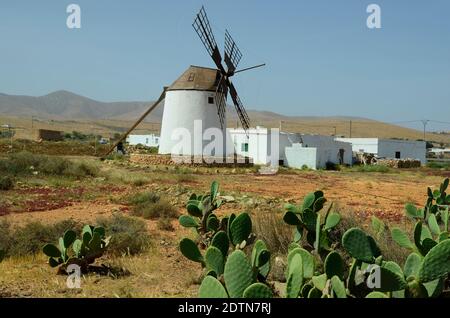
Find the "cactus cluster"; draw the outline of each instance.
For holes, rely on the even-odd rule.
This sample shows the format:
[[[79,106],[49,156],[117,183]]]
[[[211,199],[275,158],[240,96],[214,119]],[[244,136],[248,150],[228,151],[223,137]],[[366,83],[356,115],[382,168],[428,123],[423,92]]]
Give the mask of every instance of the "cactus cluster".
[[[445,179],[438,189],[433,191],[428,187],[428,198],[424,208],[418,208],[410,203],[405,206],[405,212],[406,216],[416,221],[413,236],[413,241],[410,240],[409,235],[397,227],[392,228],[391,235],[394,241],[400,246],[417,253],[424,257],[427,255],[430,250],[440,243],[449,239],[449,214],[450,196],[446,193],[449,183],[449,179]]]
[[[249,260],[244,252],[240,250],[233,251],[226,259],[219,257],[214,260],[213,266],[222,270],[219,276],[214,270],[209,272],[203,280],[199,289],[199,298],[271,298],[273,295],[272,289],[265,283],[266,276],[270,269],[270,254],[265,247],[265,244],[261,241],[257,241],[252,252],[251,260]],[[211,249],[211,246],[206,253]]]
[[[106,236],[105,229],[102,227],[96,227],[89,225],[83,227],[80,240],[77,238],[77,234],[71,230],[66,231],[63,237],[59,238],[58,246],[51,244],[46,244],[43,248],[43,253],[49,257],[48,263],[52,267],[59,267],[60,271],[64,272],[67,266],[71,264],[75,264],[80,266],[82,272],[87,272],[89,265],[93,263],[97,258],[101,257],[106,250],[109,244],[110,238]]]
[[[413,211],[409,204],[407,213],[410,217],[412,212],[419,219],[415,226],[412,243],[408,234],[397,228],[392,229],[392,237],[400,245],[412,251],[403,266],[384,259],[375,239],[360,228],[352,228],[346,231],[339,242],[332,242],[330,232],[340,221],[339,214],[330,212],[331,206],[322,216],[320,212],[326,201],[321,191],[307,195],[301,206],[289,205],[283,221],[295,227],[294,241],[290,243],[285,274],[286,281],[284,293],[274,289],[268,280],[271,267],[269,250],[263,241],[257,239],[250,255],[242,251],[250,245],[251,217],[246,213],[226,218],[226,226],[215,232],[210,244],[203,255],[196,243],[189,239],[183,239],[180,244],[181,251],[188,259],[202,264],[206,271],[199,290],[199,297],[212,298],[267,298],[281,295],[290,298],[408,298],[437,297],[448,294],[450,266],[450,240],[448,236],[448,207],[440,203],[448,203],[445,191],[448,186],[448,179],[439,188],[439,194],[435,191],[429,201],[424,209]],[[372,221],[372,228],[377,238],[384,234],[387,227],[382,221],[374,217]]]
[[[206,245],[209,245],[212,238],[217,232],[226,230],[229,223],[229,218],[219,219],[214,213],[226,200],[219,196],[219,185],[215,180],[211,185],[209,194],[200,195],[192,194],[190,197],[186,206],[187,214],[180,216],[179,221],[180,225],[186,228],[193,228],[201,237]]]
[[[300,242],[305,237],[308,244],[316,250],[316,252],[321,253],[329,251],[332,249],[332,242],[329,235],[330,231],[338,225],[341,219],[339,213],[331,212],[332,208],[331,204],[323,218],[319,213],[327,202],[322,191],[317,191],[309,194],[304,199],[302,204],[298,206],[288,203],[285,207],[286,211],[283,219],[288,225],[295,226],[294,235],[294,242]]]

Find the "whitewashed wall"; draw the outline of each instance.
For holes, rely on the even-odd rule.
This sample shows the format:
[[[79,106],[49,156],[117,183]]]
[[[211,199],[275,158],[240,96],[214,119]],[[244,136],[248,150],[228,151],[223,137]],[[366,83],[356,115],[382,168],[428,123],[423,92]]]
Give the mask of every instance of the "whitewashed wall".
[[[376,154],[378,153],[378,138],[336,138],[337,141],[346,142],[351,143],[353,152],[363,152],[367,153]]]
[[[285,165],[290,168],[301,169],[305,166],[311,169],[315,170],[318,168],[317,161],[317,149],[312,147],[313,148],[306,148],[299,144],[293,144],[292,147],[287,147],[285,150],[286,157],[285,161]]]
[[[378,153],[378,157],[395,158],[396,152],[400,152],[400,158],[404,159],[408,158],[421,160],[422,164],[426,164],[426,143],[421,141],[413,141],[391,140],[379,140]]]
[[[214,128],[222,131],[222,137],[227,135],[221,128],[220,121],[217,112],[217,105],[208,103],[209,96],[215,98],[215,93],[206,91],[182,90],[177,91],[168,91],[166,94],[164,110],[162,121],[159,154],[193,155],[200,156],[204,153],[204,148],[211,144],[211,140],[205,140],[205,130],[209,128]],[[232,154],[234,150],[232,146],[228,147],[228,152],[226,145],[227,141],[223,140],[221,149],[216,149],[215,155],[220,156]],[[181,136],[174,133],[179,129],[183,129],[189,132],[190,138],[181,143]],[[194,124],[197,120],[197,125]]]
[[[374,154],[382,158],[395,158],[396,152],[400,152],[400,158],[403,159],[408,159],[407,158],[420,160],[423,164],[426,163],[426,143],[422,141],[417,141],[401,140],[389,139],[367,138],[335,138],[339,141],[350,142],[352,145],[353,152],[362,152]]]

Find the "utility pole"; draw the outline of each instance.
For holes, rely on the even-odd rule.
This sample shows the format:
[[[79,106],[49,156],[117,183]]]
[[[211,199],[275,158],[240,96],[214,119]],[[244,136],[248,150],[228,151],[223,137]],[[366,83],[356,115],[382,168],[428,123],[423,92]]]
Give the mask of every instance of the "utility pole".
[[[428,124],[430,121],[431,120],[423,120],[421,121],[424,127],[424,136],[423,138],[425,142],[426,140],[426,128]]]
[[[333,126],[334,130],[334,135],[336,138],[337,134],[337,126]]]
[[[350,138],[352,138],[352,120],[350,120]]]

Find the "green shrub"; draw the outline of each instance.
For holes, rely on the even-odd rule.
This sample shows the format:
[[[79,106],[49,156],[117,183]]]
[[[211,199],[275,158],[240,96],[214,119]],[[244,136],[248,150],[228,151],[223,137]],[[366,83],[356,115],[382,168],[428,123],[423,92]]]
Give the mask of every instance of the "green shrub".
[[[97,220],[97,224],[105,228],[108,236],[112,236],[108,250],[108,254],[119,255],[125,254],[130,255],[134,255],[142,252],[151,245],[151,239],[146,227],[146,223],[140,219],[124,216],[120,214],[115,214],[109,218],[100,218]]]
[[[328,162],[327,160],[325,169],[329,171],[340,171],[341,169],[340,165],[329,161]]]
[[[73,161],[63,158],[55,156],[38,155],[27,152],[21,152],[19,153],[11,154],[7,159],[0,159],[0,170],[4,171],[4,173],[17,176],[18,175],[26,175],[34,172],[46,175],[65,176],[76,177],[97,176],[99,173],[99,167],[90,163],[78,161]]]
[[[435,169],[443,169],[447,171],[449,171],[450,169],[450,163],[448,162],[429,162],[427,165],[428,168]]]
[[[163,217],[158,220],[158,229],[165,231],[174,231],[175,229],[172,224],[171,219],[167,217]]]
[[[0,177],[0,191],[6,191],[11,190],[14,186],[14,182],[11,177],[7,176],[3,177]]]
[[[176,208],[171,204],[165,200],[160,200],[160,201],[146,205],[139,205],[137,210],[134,212],[146,219],[169,218],[178,218],[178,212]]]
[[[152,192],[142,192],[133,195],[128,199],[128,203],[135,206],[140,205],[150,204],[158,202],[160,200],[160,196],[159,195]]]
[[[21,227],[9,229],[9,239],[10,243],[6,251],[7,256],[23,256],[40,252],[45,244],[55,242],[66,230],[75,230],[80,228],[80,225],[76,222],[72,220],[67,220],[51,225],[46,225],[39,222],[31,222]]]

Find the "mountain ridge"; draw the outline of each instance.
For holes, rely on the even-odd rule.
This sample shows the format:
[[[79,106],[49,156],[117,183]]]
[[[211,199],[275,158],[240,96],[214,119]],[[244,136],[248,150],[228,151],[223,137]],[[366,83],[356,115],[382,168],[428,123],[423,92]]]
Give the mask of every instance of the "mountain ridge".
[[[86,119],[93,120],[100,119],[123,120],[133,120],[139,118],[154,101],[128,101],[106,102],[100,101],[65,90],[58,90],[41,96],[11,95],[0,92],[0,113],[5,115],[16,116],[38,116],[44,119],[67,120],[72,120],[76,119],[81,120]],[[330,119],[355,119],[367,121],[373,121],[370,119],[348,116],[292,116],[269,111],[265,111],[250,109],[248,111],[249,115],[261,120],[310,120],[327,118]],[[164,105],[160,105],[154,112],[149,115],[146,121],[161,121],[163,112]],[[228,106],[229,120],[236,120],[237,116],[234,107]]]

